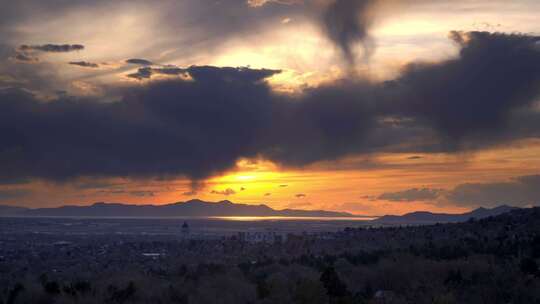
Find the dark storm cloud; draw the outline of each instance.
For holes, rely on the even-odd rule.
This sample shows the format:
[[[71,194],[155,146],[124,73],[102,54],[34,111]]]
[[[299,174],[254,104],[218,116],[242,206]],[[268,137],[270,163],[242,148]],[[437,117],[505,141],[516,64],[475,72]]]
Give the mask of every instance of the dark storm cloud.
[[[98,64],[90,62],[82,61],[73,61],[68,63],[71,65],[74,65],[87,68],[98,68],[99,66]]]
[[[133,58],[134,59],[130,59],[126,60],[126,63],[130,64],[141,65],[153,65],[153,62],[150,61],[145,59]]]
[[[62,53],[66,52],[79,51],[84,49],[84,46],[80,44],[46,44],[42,45],[21,45],[18,50],[25,52],[38,51],[43,52]]]
[[[384,193],[378,196],[377,199],[391,201],[405,202],[420,201],[431,201],[435,200],[440,197],[444,190],[439,189],[421,188],[413,188],[407,190],[395,192],[390,192]]]
[[[185,176],[197,181],[232,168],[239,158],[262,157],[287,166],[301,166],[324,160],[334,160],[349,155],[382,152],[428,152],[454,151],[461,148],[479,148],[523,138],[540,136],[539,114],[529,108],[540,94],[540,52],[537,46],[538,37],[473,32],[451,34],[461,49],[459,57],[438,63],[408,66],[397,80],[382,84],[357,79],[337,81],[320,87],[307,89],[297,96],[275,94],[264,80],[280,72],[275,70],[194,66],[188,68],[168,67],[143,67],[138,70],[148,70],[151,78],[156,69],[178,69],[190,77],[150,81],[142,85],[116,89],[115,93],[122,96],[121,101],[104,103],[96,100],[64,97],[44,103],[23,90],[5,89],[0,92],[0,179],[39,178],[61,181],[83,176],[124,177],[164,177]]]
[[[291,100],[279,100],[275,102],[273,109],[273,123],[268,135],[268,143],[261,152],[266,157],[284,165],[301,166],[321,160],[329,160],[357,152],[365,152],[371,148],[366,145],[370,132],[375,129],[377,124],[377,116],[375,112],[375,89],[370,83],[345,81],[327,86],[306,90],[302,96]]]
[[[461,143],[466,140],[473,140],[485,141],[498,136],[507,125],[513,111],[519,108],[531,106],[538,99],[540,91],[540,52],[535,44],[540,38],[526,35],[479,32],[451,32],[450,37],[461,48],[458,58],[433,64],[412,64],[406,67],[399,79],[388,87],[394,91],[394,102],[388,104],[389,112],[396,111],[399,116],[410,117],[420,122],[428,124],[445,137],[450,145]]]
[[[540,202],[540,175],[530,175],[518,177],[508,182],[488,183],[468,183],[459,185],[447,193],[446,197],[451,202],[459,205],[472,206],[478,206],[493,207],[504,204],[516,206],[538,205]]]
[[[330,40],[338,46],[348,64],[354,64],[356,55],[353,49],[357,43],[361,43],[364,50],[364,57],[368,58],[373,51],[374,47],[373,42],[369,37],[368,31],[372,21],[369,15],[369,8],[376,1],[372,0],[335,0],[326,9],[323,14],[323,25]]]
[[[266,84],[260,81],[276,71],[207,67],[189,67],[188,71],[193,81],[172,80],[158,82],[128,90],[122,102],[104,103],[93,100],[63,98],[45,103],[38,101],[29,93],[15,89],[0,90],[0,168],[0,179],[35,177],[61,181],[80,176],[132,176],[149,177],[185,175],[196,180],[232,167],[240,155],[255,156],[257,152],[255,143],[268,123],[271,107],[270,90]]]

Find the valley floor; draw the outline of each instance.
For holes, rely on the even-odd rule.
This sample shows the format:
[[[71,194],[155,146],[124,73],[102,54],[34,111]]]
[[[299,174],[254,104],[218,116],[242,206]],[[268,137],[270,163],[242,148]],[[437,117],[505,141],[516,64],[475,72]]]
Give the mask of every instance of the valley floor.
[[[359,223],[329,231],[317,230],[301,233],[288,233],[286,238],[268,242],[246,241],[233,232],[218,237],[194,238],[178,233],[110,233],[116,229],[94,229],[92,233],[82,233],[65,222],[63,233],[52,223],[43,220],[25,224],[13,219],[0,219],[0,303],[372,303],[540,303],[540,273],[538,266],[540,255],[540,208],[517,210],[495,217],[461,223],[411,227],[370,228]],[[15,225],[22,225],[28,229],[16,229]]]

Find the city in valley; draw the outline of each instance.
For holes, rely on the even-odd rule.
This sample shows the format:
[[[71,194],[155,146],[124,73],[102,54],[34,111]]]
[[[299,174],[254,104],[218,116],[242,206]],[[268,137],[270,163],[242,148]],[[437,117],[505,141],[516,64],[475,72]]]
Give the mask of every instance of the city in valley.
[[[540,296],[540,273],[536,261],[540,256],[540,212],[539,208],[519,209],[513,208],[498,215],[451,223],[419,224],[415,222],[387,223],[370,220],[329,219],[258,219],[236,220],[212,218],[143,218],[4,217],[0,219],[0,299],[6,303],[408,303],[413,299],[417,303],[505,303],[509,298],[521,303],[534,303]]]

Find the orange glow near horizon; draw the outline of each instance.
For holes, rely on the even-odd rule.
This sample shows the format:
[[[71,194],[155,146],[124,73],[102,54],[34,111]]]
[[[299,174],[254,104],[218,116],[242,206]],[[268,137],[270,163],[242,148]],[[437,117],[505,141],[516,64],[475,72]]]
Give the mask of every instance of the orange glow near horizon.
[[[381,154],[370,157],[370,164],[365,165],[365,158],[353,157],[336,162],[320,163],[303,168],[282,168],[269,161],[240,159],[235,169],[225,174],[207,179],[194,193],[191,188],[192,183],[185,179],[149,181],[145,180],[111,179],[98,183],[91,179],[78,181],[70,184],[60,184],[36,181],[27,185],[11,186],[12,189],[29,189],[41,195],[37,197],[28,197],[30,207],[58,206],[68,204],[85,205],[100,201],[140,204],[164,204],[197,198],[208,201],[230,200],[236,203],[265,204],[276,209],[288,208],[314,210],[319,209],[349,212],[360,215],[400,214],[421,210],[458,213],[471,209],[466,207],[439,201],[435,202],[427,201],[393,202],[379,199],[381,193],[401,191],[413,188],[451,189],[457,185],[467,183],[504,182],[518,176],[537,174],[540,169],[540,160],[535,158],[540,152],[540,141],[534,140],[508,147],[502,147],[472,154],[455,155],[441,154]],[[24,200],[19,199],[11,204],[23,205]]]

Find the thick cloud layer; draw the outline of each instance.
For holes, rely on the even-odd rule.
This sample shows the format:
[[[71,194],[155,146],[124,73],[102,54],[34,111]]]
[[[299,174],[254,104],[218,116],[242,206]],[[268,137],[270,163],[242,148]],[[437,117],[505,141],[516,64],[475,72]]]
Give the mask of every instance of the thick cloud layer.
[[[3,90],[0,94],[0,133],[3,139],[0,143],[0,165],[3,169],[0,174],[2,178],[25,177],[37,177],[56,180],[63,180],[79,176],[147,176],[185,175],[197,179],[232,167],[240,155],[255,155],[253,144],[265,123],[264,116],[270,113],[269,88],[259,81],[273,73],[267,70],[223,69],[208,67],[192,67],[187,69],[194,81],[164,81],[133,89],[126,93],[124,100],[114,103],[101,103],[90,100],[76,100],[62,99],[46,103],[39,102],[31,95],[19,90]]]
[[[509,117],[515,109],[533,104],[538,98],[540,91],[540,51],[536,45],[540,38],[524,35],[481,32],[452,32],[449,37],[461,47],[458,58],[436,64],[412,64],[406,67],[402,75],[395,83],[396,102],[388,105],[400,116],[409,116],[429,124],[447,138],[450,144],[455,144],[465,139],[482,140],[477,137],[497,136],[508,122]]]
[[[538,114],[529,109],[540,94],[540,53],[537,42],[539,37],[476,32],[456,33],[451,36],[461,47],[460,57],[436,64],[418,64],[407,67],[399,78],[392,82],[381,84],[360,80],[340,81],[317,88],[306,89],[300,96],[292,97],[274,93],[264,80],[280,72],[275,70],[197,66],[180,69],[187,77],[156,81],[127,88],[120,92],[121,100],[113,103],[65,97],[49,102],[41,102],[24,90],[8,89],[0,90],[0,178],[7,180],[34,178],[61,180],[84,176],[112,176],[143,177],[186,176],[196,181],[232,168],[240,157],[263,157],[287,166],[300,166],[323,160],[337,159],[347,155],[380,152],[453,151],[457,149],[483,147],[522,138],[539,136]],[[159,68],[142,67],[152,73],[160,73]]]

